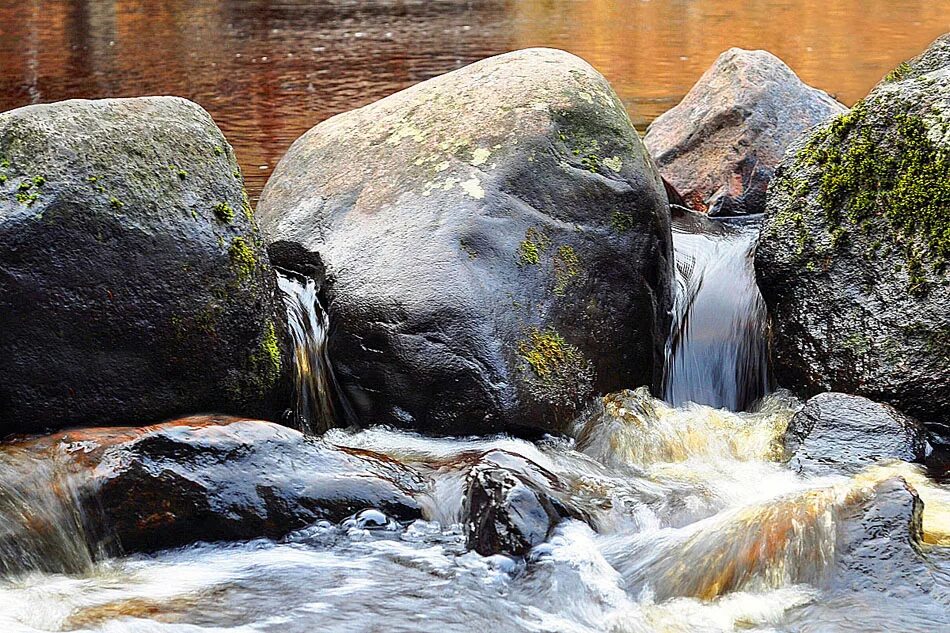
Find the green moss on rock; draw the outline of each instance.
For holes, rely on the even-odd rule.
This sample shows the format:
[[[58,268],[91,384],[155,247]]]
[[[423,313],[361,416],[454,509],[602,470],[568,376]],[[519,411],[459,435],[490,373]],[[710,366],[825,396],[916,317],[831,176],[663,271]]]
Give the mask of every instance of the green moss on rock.
[[[519,245],[518,254],[519,264],[522,266],[535,265],[539,265],[541,260],[541,254],[550,247],[550,240],[546,234],[538,229],[531,227],[526,231],[525,238]]]
[[[244,237],[235,237],[232,241],[229,250],[229,256],[234,270],[239,280],[243,280],[252,275],[256,269],[257,261],[253,250]]]
[[[554,266],[555,284],[554,293],[557,295],[563,295],[571,281],[579,274],[581,269],[580,262],[575,250],[569,245],[559,246],[554,257]]]
[[[539,330],[535,328],[529,331],[527,337],[518,344],[518,353],[524,360],[532,373],[526,380],[532,395],[540,401],[559,406],[570,406],[581,402],[590,392],[593,379],[593,369],[591,364],[577,348],[567,343],[563,337],[552,329]]]
[[[927,257],[937,269],[950,257],[950,157],[946,148],[936,144],[930,132],[932,124],[916,115],[903,113],[896,116],[888,129],[874,124],[868,103],[862,102],[817,133],[798,155],[799,161],[820,169],[817,201],[824,212],[834,245],[841,244],[847,229],[863,227],[865,234],[873,230],[872,222],[885,221],[889,227],[884,233],[901,245],[910,263],[915,241],[923,244]],[[923,276],[919,274],[910,281],[913,286],[919,286]]]
[[[228,224],[232,222],[234,218],[234,211],[228,203],[224,202],[219,202],[214,205],[213,210],[216,218],[223,223]]]

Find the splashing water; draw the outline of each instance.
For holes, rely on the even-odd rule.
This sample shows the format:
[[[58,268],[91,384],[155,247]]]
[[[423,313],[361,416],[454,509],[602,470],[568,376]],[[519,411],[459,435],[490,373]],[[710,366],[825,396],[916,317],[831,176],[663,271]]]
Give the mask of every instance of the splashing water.
[[[675,406],[691,402],[738,411],[744,410],[768,392],[768,368],[765,332],[766,309],[755,280],[751,257],[759,229],[760,217],[716,220],[684,212],[674,216],[673,235],[676,266],[676,290],[672,333],[668,344],[664,378],[664,398]]]
[[[278,282],[287,309],[288,327],[294,346],[294,406],[290,416],[298,429],[310,434],[319,434],[335,426],[341,421],[339,412],[345,420],[348,415],[346,402],[338,388],[327,351],[327,339],[329,327],[329,318],[319,301],[317,284],[311,279],[301,279],[291,274],[278,273]]]
[[[483,627],[509,632],[610,633],[768,631],[943,630],[950,598],[950,557],[934,545],[947,536],[950,491],[931,482],[918,467],[900,463],[878,465],[855,476],[801,477],[781,462],[780,439],[797,403],[781,393],[766,397],[751,413],[738,413],[697,405],[674,408],[641,390],[612,394],[578,421],[572,438],[552,438],[536,443],[504,437],[436,438],[381,427],[354,432],[333,428],[324,439],[336,445],[379,452],[418,471],[428,485],[418,501],[425,509],[424,521],[368,529],[351,520],[335,526],[321,521],[278,542],[263,540],[226,544],[199,544],[154,555],[102,560],[74,570],[53,569],[0,579],[0,630],[193,633],[227,630],[291,633],[320,630],[344,633],[366,631],[368,622],[386,632],[460,633]],[[467,552],[461,522],[465,475],[479,457],[490,450],[521,455],[559,477],[596,528],[568,519],[522,561]],[[922,542],[913,548],[887,536],[882,527],[909,536],[907,521],[880,522],[880,484],[896,478],[913,487],[924,501]]]
[[[103,545],[99,544],[90,532],[91,517],[86,516],[79,498],[78,474],[69,471],[65,464],[56,459],[44,459],[12,447],[1,447],[0,452],[0,576],[37,571],[47,572],[86,573],[93,569],[94,561],[103,557]]]

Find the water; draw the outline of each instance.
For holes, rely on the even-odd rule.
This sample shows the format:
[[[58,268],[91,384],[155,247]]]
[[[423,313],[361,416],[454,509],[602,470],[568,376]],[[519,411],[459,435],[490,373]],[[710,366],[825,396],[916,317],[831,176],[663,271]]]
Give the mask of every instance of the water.
[[[695,214],[684,212],[674,216],[673,227],[676,285],[673,328],[667,352],[664,379],[665,400],[677,405],[690,402],[743,411],[769,391],[766,333],[766,307],[756,284],[752,258],[761,218],[712,219]]]
[[[353,521],[337,525],[318,523],[277,542],[264,540],[227,544],[200,544],[151,555],[96,560],[82,571],[41,570],[7,576],[0,581],[0,631],[162,632],[167,633],[356,631],[459,633],[485,628],[508,632],[801,631],[943,630],[950,601],[950,559],[947,548],[924,545],[919,555],[863,532],[862,543],[883,548],[868,569],[888,573],[885,590],[868,585],[862,567],[844,567],[847,528],[855,524],[855,511],[874,496],[876,483],[898,474],[910,481],[925,499],[924,538],[950,543],[950,490],[931,483],[919,469],[902,463],[871,468],[857,476],[804,479],[781,464],[778,442],[796,403],[783,394],[768,396],[754,413],[735,413],[694,405],[675,409],[639,390],[614,395],[579,420],[571,437],[534,443],[508,438],[429,438],[412,433],[378,428],[355,432],[333,429],[326,436],[332,443],[381,452],[417,470],[429,483],[421,496],[426,518],[406,526],[391,524],[364,530]],[[562,478],[598,530],[567,520],[523,561],[466,553],[460,521],[464,478],[475,456],[498,449],[522,455]],[[924,592],[887,566],[891,557],[903,566],[908,555],[922,567],[913,572],[930,583]]]
[[[268,175],[294,139],[320,121],[483,57],[533,45],[563,48],[586,58],[611,81],[639,129],[679,101],[720,52],[732,46],[769,49],[787,62],[806,81],[828,91],[850,106],[899,62],[921,52],[936,36],[950,30],[950,0],[460,0],[175,0],[164,2],[133,0],[0,0],[0,110],[66,98],[174,94],[195,100],[211,113],[235,148],[253,201],[257,198]]]
[[[279,271],[278,282],[286,306],[288,329],[293,343],[294,381],[294,404],[289,413],[291,425],[307,433],[319,434],[352,418],[346,401],[337,383],[327,351],[327,338],[329,327],[328,315],[320,303],[317,284],[314,280]]]

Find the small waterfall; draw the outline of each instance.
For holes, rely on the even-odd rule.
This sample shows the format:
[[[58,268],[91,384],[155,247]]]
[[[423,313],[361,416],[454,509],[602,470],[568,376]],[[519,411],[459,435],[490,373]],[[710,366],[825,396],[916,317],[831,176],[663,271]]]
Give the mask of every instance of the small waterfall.
[[[327,339],[329,327],[329,318],[319,301],[317,284],[313,279],[298,277],[291,273],[279,272],[278,283],[283,294],[287,310],[288,326],[294,345],[294,408],[289,413],[292,420],[299,429],[310,434],[319,434],[337,425],[342,414],[343,419],[350,419],[349,409],[338,387],[327,351]]]
[[[676,290],[672,333],[668,344],[664,378],[664,398],[674,406],[690,402],[738,411],[744,410],[769,391],[767,349],[765,333],[766,309],[755,280],[751,256],[759,232],[760,217],[713,219],[689,212],[674,215],[673,236],[676,265]]]
[[[102,544],[96,543],[89,529],[93,522],[86,515],[80,492],[79,475],[71,472],[55,455],[38,455],[13,447],[6,447],[0,453],[0,577],[35,571],[58,573],[84,573],[91,569],[95,560],[105,555]]]

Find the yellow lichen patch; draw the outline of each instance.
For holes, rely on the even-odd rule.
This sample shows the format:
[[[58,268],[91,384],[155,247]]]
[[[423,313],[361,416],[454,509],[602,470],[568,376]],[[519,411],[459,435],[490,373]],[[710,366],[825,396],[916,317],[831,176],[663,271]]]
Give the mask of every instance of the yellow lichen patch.
[[[540,401],[559,406],[567,406],[577,404],[589,394],[593,377],[593,367],[579,349],[567,343],[563,337],[552,329],[541,330],[534,328],[528,332],[527,337],[518,344],[517,353],[524,359],[534,376],[526,379],[532,395]]]
[[[466,194],[475,199],[481,199],[485,197],[485,192],[481,185],[477,176],[472,176],[471,178],[461,183],[461,187]]]
[[[575,277],[577,277],[580,271],[580,263],[577,255],[574,249],[570,245],[565,245],[558,248],[554,258],[554,266],[555,284],[554,293],[557,295],[564,295],[568,286]]]
[[[622,158],[619,156],[612,156],[614,157],[607,158],[602,161],[603,165],[615,172],[619,172],[622,167]]]
[[[476,148],[472,153],[471,165],[475,166],[479,166],[483,164],[487,161],[491,154],[491,150],[484,148]]]
[[[541,253],[547,250],[550,246],[550,240],[546,234],[538,229],[531,227],[526,231],[525,238],[520,244],[518,253],[519,257],[519,264],[523,266],[532,265],[539,265]]]
[[[391,145],[399,145],[405,138],[410,138],[416,142],[422,142],[425,137],[424,132],[410,123],[403,123],[393,129],[386,142]]]

